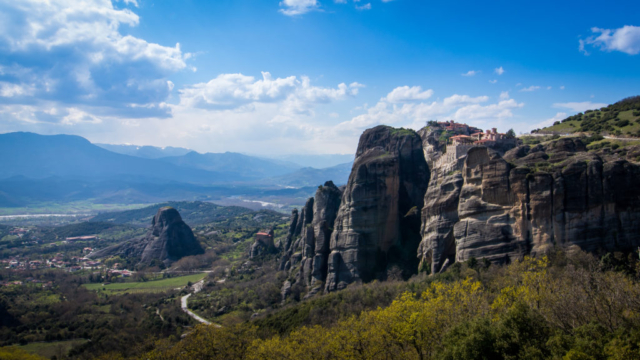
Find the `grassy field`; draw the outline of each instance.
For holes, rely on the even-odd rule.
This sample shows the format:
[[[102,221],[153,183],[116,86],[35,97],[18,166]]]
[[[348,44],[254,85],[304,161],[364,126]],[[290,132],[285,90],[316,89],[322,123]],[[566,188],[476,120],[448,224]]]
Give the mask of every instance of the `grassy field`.
[[[25,345],[17,346],[21,349],[30,353],[38,355],[48,359],[55,355],[59,359],[61,355],[66,357],[66,355],[70,349],[74,347],[82,344],[88,341],[84,339],[75,339],[73,340],[60,341],[52,342],[38,342],[32,343]]]
[[[160,292],[186,286],[189,282],[194,283],[203,279],[206,275],[206,273],[200,273],[183,276],[170,278],[159,280],[155,280],[143,282],[137,282],[115,283],[103,286],[102,284],[84,284],[83,286],[89,290],[99,291],[103,291],[110,294],[127,293],[154,292]]]
[[[84,201],[80,201],[64,203],[50,202],[43,202],[38,204],[34,204],[27,207],[18,207],[6,208],[0,207],[0,215],[29,214],[78,214],[93,213],[111,211],[119,211],[137,209],[150,205],[148,204],[104,204],[94,203],[89,200]]]

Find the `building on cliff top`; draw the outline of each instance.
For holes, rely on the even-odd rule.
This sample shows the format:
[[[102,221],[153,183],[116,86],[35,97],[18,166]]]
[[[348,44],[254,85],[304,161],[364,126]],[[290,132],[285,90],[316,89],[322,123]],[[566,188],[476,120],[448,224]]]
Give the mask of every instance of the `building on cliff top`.
[[[510,137],[503,133],[498,133],[497,128],[487,129],[485,133],[479,129],[471,127],[465,124],[460,124],[450,121],[437,124],[449,124],[445,129],[458,129],[453,131],[473,132],[470,135],[462,134],[455,135],[450,137],[444,154],[436,161],[436,167],[441,167],[447,164],[451,164],[463,156],[465,156],[470,149],[477,146],[486,146],[488,147],[512,144],[517,146],[517,139]]]

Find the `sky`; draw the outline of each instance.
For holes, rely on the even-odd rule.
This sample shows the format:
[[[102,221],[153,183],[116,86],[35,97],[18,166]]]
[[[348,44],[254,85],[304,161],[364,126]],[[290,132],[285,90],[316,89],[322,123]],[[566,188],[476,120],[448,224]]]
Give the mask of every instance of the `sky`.
[[[379,124],[420,129],[429,120],[455,120],[485,129],[493,127],[525,133],[584,110],[601,107],[640,92],[640,1],[548,1],[526,2],[503,1],[349,0],[218,0],[214,1],[92,0],[0,0],[0,132],[27,131],[43,134],[75,134],[100,143],[187,147],[202,152],[232,151],[260,155],[354,153],[361,132]]]

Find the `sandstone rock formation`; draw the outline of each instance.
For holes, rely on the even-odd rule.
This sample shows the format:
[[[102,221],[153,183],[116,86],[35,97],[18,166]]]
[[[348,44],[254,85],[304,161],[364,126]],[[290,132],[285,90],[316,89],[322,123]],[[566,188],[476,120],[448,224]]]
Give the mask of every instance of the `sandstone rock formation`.
[[[271,253],[275,252],[276,250],[273,239],[274,239],[274,233],[273,228],[267,232],[258,232],[256,235],[255,240],[252,244],[249,251],[249,258],[251,259]]]
[[[557,246],[577,246],[587,251],[624,251],[640,246],[640,187],[634,185],[640,180],[640,146],[589,151],[579,138],[561,138],[533,146],[521,145],[515,140],[494,143],[489,147],[473,144],[454,156],[443,156],[449,148],[443,140],[446,135],[441,127],[426,127],[417,133],[408,130],[379,126],[364,132],[360,139],[353,168],[347,185],[341,190],[329,182],[318,189],[314,198],[309,199],[299,214],[294,209],[280,269],[289,271],[289,280],[283,291],[283,299],[295,289],[297,293],[306,289],[308,297],[322,290],[326,292],[341,289],[349,284],[386,278],[399,272],[406,278],[420,269],[433,273],[442,272],[448,265],[473,258],[483,258],[495,263],[506,263],[525,255],[544,253]]]
[[[383,126],[379,126],[364,132],[360,139],[352,172],[342,198],[331,239],[325,291],[331,291],[340,289],[353,282],[366,282],[376,279],[384,279],[392,266],[398,266],[406,277],[417,270],[416,252],[420,239],[420,219],[418,214],[423,205],[423,199],[429,178],[429,170],[424,157],[421,138],[414,131]]]
[[[159,209],[152,221],[151,227],[145,235],[107,248],[96,251],[86,257],[94,259],[113,256],[132,257],[140,257],[140,263],[147,264],[157,259],[161,261],[167,266],[183,257],[193,255],[203,254],[204,252],[200,244],[196,239],[190,227],[184,222],[176,209],[169,207],[165,207]]]
[[[562,138],[541,145],[516,147],[502,156],[499,152],[483,147],[473,148],[462,158],[457,171],[446,173],[434,169],[422,214],[422,229],[423,239],[418,253],[424,266],[429,266],[432,272],[439,272],[445,263],[467,260],[472,257],[485,258],[496,263],[508,262],[526,255],[543,253],[557,245],[576,245],[587,251],[627,250],[640,244],[640,189],[633,185],[640,177],[640,167],[618,157],[603,157],[587,150],[579,138]]]

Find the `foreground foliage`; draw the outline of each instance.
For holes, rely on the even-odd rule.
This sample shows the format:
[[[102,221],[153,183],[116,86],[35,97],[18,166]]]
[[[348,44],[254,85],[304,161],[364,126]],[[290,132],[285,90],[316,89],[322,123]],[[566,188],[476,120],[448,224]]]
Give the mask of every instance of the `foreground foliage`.
[[[579,253],[570,256],[558,255],[552,261],[547,258],[529,258],[502,268],[484,269],[475,262],[455,268],[461,279],[448,282],[440,281],[431,282],[421,294],[405,292],[388,306],[345,317],[329,326],[302,326],[286,334],[265,335],[262,329],[250,323],[227,328],[200,326],[182,341],[173,344],[167,339],[153,345],[154,349],[142,357],[151,359],[353,359],[640,359],[640,286],[635,279],[635,261],[598,261],[590,255]]]

